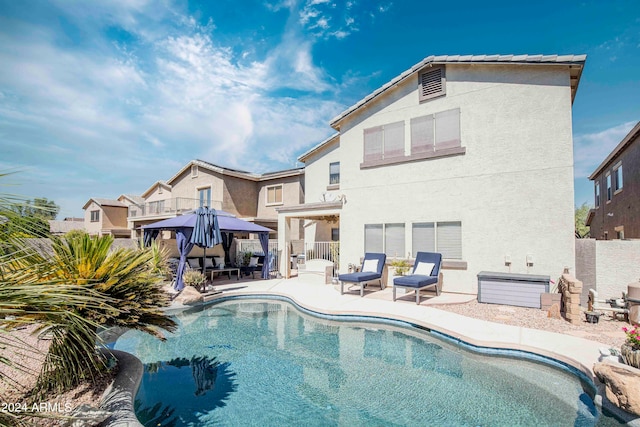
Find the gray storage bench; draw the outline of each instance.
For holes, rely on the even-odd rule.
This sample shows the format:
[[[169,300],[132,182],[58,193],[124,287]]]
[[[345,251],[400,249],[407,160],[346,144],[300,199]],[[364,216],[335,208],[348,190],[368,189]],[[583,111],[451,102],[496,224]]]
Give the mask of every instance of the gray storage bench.
[[[478,273],[478,302],[537,308],[541,308],[541,294],[549,292],[550,276],[522,274],[494,272],[482,272]]]

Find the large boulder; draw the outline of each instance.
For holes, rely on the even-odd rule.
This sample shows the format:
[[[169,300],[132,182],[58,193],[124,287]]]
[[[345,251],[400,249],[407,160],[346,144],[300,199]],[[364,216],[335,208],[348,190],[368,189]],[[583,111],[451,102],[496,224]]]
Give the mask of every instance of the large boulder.
[[[598,378],[605,386],[606,398],[616,406],[626,411],[635,415],[640,415],[640,370],[623,364],[605,362],[594,364],[594,372]]]
[[[197,304],[203,301],[203,296],[197,289],[192,286],[185,286],[181,292],[175,299],[176,302],[185,305],[192,305]]]

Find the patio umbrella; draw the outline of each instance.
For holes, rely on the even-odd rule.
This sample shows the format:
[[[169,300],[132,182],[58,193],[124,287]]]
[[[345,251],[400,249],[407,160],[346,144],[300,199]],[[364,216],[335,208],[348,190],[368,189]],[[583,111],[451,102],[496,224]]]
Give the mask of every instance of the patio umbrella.
[[[205,271],[206,248],[215,246],[222,243],[222,239],[215,209],[211,209],[207,207],[201,207],[195,210],[195,222],[192,234],[191,235],[190,242],[203,248],[204,252],[203,256],[202,269],[203,275]]]

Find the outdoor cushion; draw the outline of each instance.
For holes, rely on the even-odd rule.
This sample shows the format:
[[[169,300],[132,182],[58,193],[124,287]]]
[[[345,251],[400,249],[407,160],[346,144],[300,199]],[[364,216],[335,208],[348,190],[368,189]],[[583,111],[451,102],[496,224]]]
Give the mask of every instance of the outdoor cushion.
[[[213,259],[211,258],[205,258],[205,263],[204,267],[207,269],[210,268],[214,268]]]
[[[378,279],[381,275],[376,272],[359,272],[353,273],[343,274],[339,275],[339,280],[347,282],[360,282]]]
[[[437,283],[439,277],[426,275],[412,274],[414,275],[402,276],[394,278],[394,285],[399,285],[405,287],[415,287],[413,288],[423,287],[432,284]]]
[[[413,272],[413,274],[418,275],[423,275],[430,276],[432,273],[433,269],[435,265],[434,263],[422,262],[418,262]]]
[[[214,257],[215,264],[217,268],[224,268],[224,258],[220,256],[214,256],[213,259]]]
[[[253,257],[253,255],[250,259],[249,265],[247,266],[252,267],[256,267],[258,264],[258,257]]]
[[[187,261],[189,265],[192,269],[200,269],[199,260],[198,258],[188,258]]]

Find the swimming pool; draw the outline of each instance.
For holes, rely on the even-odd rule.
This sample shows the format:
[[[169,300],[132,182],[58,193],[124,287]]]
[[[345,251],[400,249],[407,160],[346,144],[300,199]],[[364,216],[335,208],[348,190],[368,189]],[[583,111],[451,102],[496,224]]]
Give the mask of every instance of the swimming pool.
[[[144,425],[261,425],[347,426],[478,425],[586,426],[615,424],[614,420],[599,415],[592,401],[593,388],[568,368],[515,357],[516,352],[507,352],[505,356],[487,355],[472,351],[433,333],[403,323],[348,317],[341,321],[313,316],[282,300],[235,299],[184,312],[175,317],[180,329],[165,341],[131,330],[115,341],[114,348],[135,354],[145,365],[145,372],[136,399],[136,414]]]

